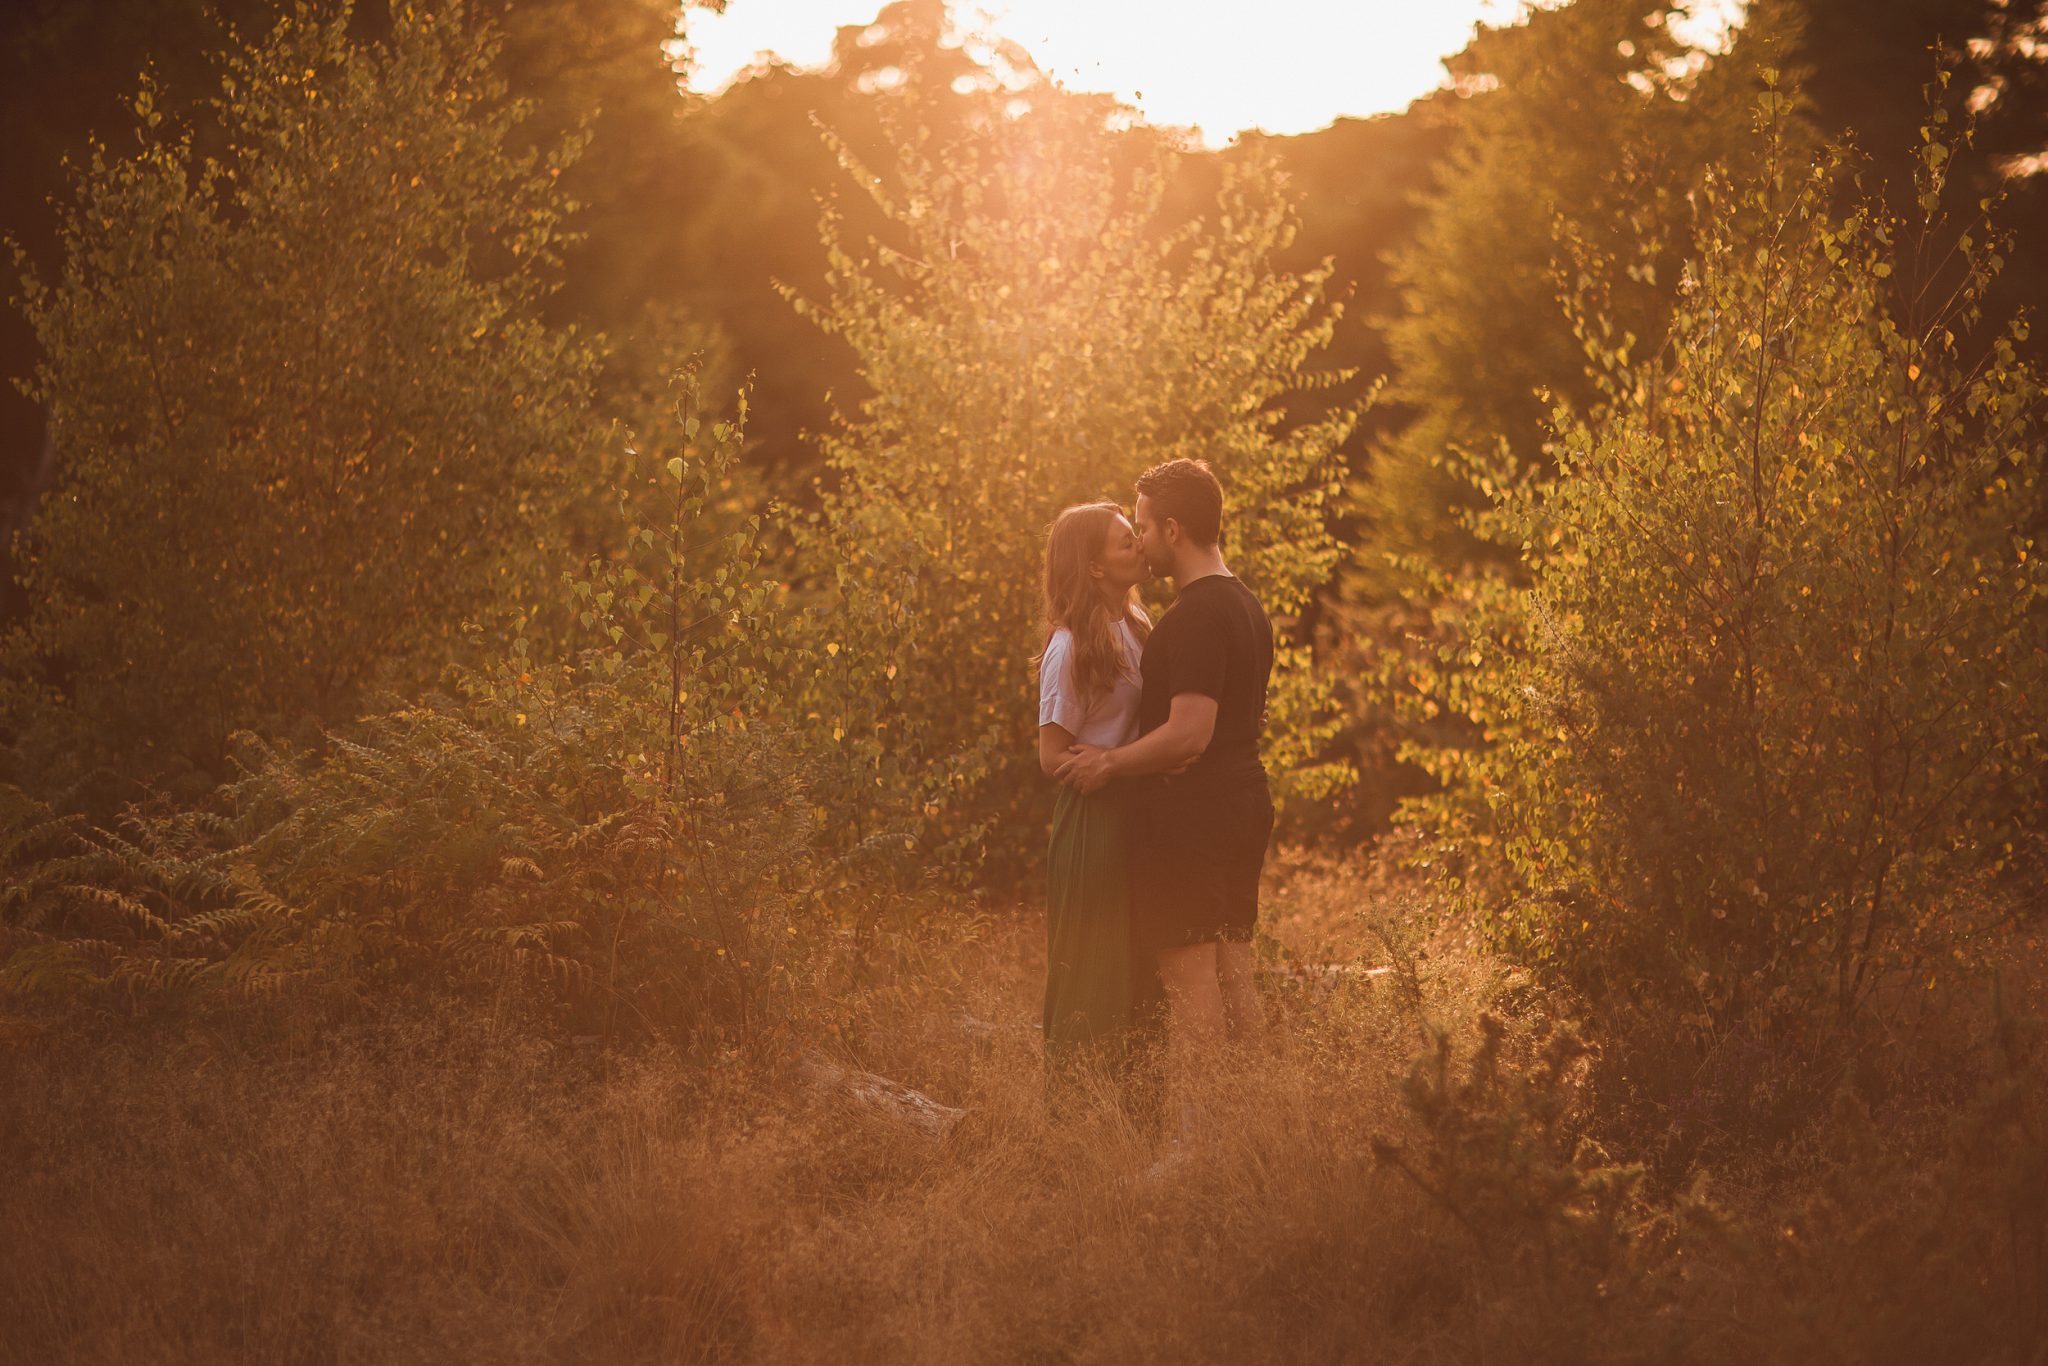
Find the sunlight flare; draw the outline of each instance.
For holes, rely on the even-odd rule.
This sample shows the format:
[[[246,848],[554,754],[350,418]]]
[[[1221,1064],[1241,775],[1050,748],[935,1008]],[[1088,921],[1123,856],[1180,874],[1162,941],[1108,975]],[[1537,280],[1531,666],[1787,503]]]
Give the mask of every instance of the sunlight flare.
[[[1159,124],[1192,127],[1206,144],[1218,145],[1249,129],[1289,135],[1324,127],[1335,119],[1396,111],[1444,83],[1443,58],[1464,46],[1476,24],[1510,23],[1526,9],[1521,0],[1438,0],[1423,6],[1400,0],[1270,0],[1255,13],[1236,3],[1123,0],[1109,7],[1092,0],[997,0],[958,11],[963,24],[1020,43],[1049,74],[1073,89],[1113,93]],[[716,92],[770,59],[808,68],[828,61],[837,28],[873,22],[880,6],[873,0],[735,0],[725,13],[692,16],[689,39],[697,57],[689,84],[700,92]],[[1698,40],[1713,42],[1739,8],[1735,0],[1707,0],[1694,23]]]

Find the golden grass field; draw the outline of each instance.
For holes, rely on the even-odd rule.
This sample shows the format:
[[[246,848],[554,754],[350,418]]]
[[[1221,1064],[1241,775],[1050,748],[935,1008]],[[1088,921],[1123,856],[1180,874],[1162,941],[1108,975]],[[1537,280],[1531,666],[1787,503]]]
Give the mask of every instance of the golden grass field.
[[[1830,1170],[1864,1183],[1931,1149],[1906,1096],[1849,1158],[1797,1157],[1723,1178],[1716,1215],[1681,1198],[1643,1193],[1589,1262],[1563,1237],[1538,1257],[1474,1232],[1374,1154],[1373,1138],[1413,1136],[1399,1081],[1426,1041],[1420,1018],[1469,1041],[1481,1010],[1498,1011],[1516,1040],[1536,1010],[1525,986],[1447,931],[1408,945],[1414,970],[1324,987],[1273,977],[1274,1056],[1223,1061],[1206,1085],[1215,1137],[1164,1180],[1144,1180],[1152,1144],[1108,1105],[1048,1122],[1035,1032],[1039,922],[1021,911],[978,918],[870,963],[870,984],[847,1002],[837,1055],[969,1111],[942,1143],[841,1092],[808,1086],[789,1059],[704,1066],[650,1047],[542,1041],[510,1006],[393,1005],[376,1015],[314,1024],[281,1010],[265,1030],[16,1029],[0,1051],[0,1131],[11,1169],[0,1196],[10,1269],[0,1281],[0,1360],[23,1363],[626,1362],[1500,1362],[1600,1360],[1970,1360],[1900,1355],[1922,1344],[1868,1304],[1907,1285],[1949,1297],[1955,1280],[1936,1263],[1953,1210],[1900,1226],[1900,1246],[1880,1257],[1854,1211],[1825,1224]],[[1269,897],[1270,950],[1323,960],[1385,958],[1367,922],[1416,912],[1386,881],[1299,870]],[[1969,1315],[2025,1287],[2002,1271]]]

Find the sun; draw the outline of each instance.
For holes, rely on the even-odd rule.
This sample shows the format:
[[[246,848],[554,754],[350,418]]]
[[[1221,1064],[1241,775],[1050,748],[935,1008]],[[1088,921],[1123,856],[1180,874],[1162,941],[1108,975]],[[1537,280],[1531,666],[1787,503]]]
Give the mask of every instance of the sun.
[[[1135,106],[1151,122],[1195,128],[1203,140],[1217,145],[1248,129],[1294,134],[1325,126],[1335,118],[1398,110],[1443,81],[1442,56],[1463,46],[1475,23],[1512,19],[1519,0],[1263,0],[1261,6],[1198,0],[986,0],[957,9],[961,23],[1020,43],[1049,75],[1074,89],[1107,92]],[[725,13],[692,16],[689,40],[697,55],[690,84],[704,93],[716,92],[767,54],[802,67],[824,63],[837,27],[872,22],[881,6],[876,0],[732,0]]]
[[[1134,106],[1152,123],[1193,128],[1202,142],[1217,146],[1250,129],[1293,135],[1325,127],[1335,119],[1398,111],[1444,83],[1443,58],[1463,48],[1477,24],[1510,24],[1527,12],[1524,0],[1259,0],[999,0],[964,0],[955,11],[963,26],[1017,41],[1053,77],[1075,90],[1107,92]],[[801,67],[826,62],[837,27],[871,23],[881,7],[879,0],[732,0],[724,13],[692,15],[689,40],[697,55],[690,85],[708,94],[724,87],[766,53]],[[1740,12],[1742,0],[1697,0],[1690,38],[1711,45]]]
[[[1050,75],[1075,88],[1110,92],[1136,106],[1151,123],[1194,127],[1203,140],[1216,145],[1250,129],[1289,135],[1327,126],[1334,118],[1396,111],[1443,83],[1442,57],[1463,47],[1475,23],[1511,20],[1518,0],[1334,0],[1263,0],[1259,6],[1162,0],[991,0],[980,8],[990,28],[1021,43]]]

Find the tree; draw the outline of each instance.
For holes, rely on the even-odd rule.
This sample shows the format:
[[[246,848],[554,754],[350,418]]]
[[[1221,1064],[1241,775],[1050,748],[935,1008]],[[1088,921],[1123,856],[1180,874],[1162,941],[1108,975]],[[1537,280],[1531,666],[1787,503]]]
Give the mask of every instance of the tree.
[[[1523,468],[1544,463],[1546,390],[1577,400],[1591,395],[1586,353],[1560,303],[1560,287],[1588,261],[1620,264],[1602,318],[1638,352],[1656,347],[1687,244],[1687,195],[1705,171],[1739,148],[1741,105],[1728,98],[1748,79],[1741,59],[1712,61],[1673,38],[1666,5],[1632,0],[1581,0],[1533,13],[1519,26],[1482,30],[1449,64],[1461,99],[1441,107],[1456,129],[1428,215],[1393,263],[1401,309],[1386,325],[1396,377],[1388,398],[1413,410],[1412,422],[1373,451],[1358,497],[1365,526],[1353,590],[1380,601],[1403,592],[1404,576],[1392,559],[1415,555],[1440,566],[1460,563],[1486,550],[1463,533],[1451,511],[1484,505],[1484,496],[1458,469],[1459,453],[1507,448]]]
[[[825,68],[805,71],[778,64],[742,78],[728,92],[690,112],[667,178],[686,187],[690,198],[666,224],[664,271],[680,299],[730,336],[738,367],[753,376],[758,409],[748,431],[756,446],[751,459],[792,498],[805,500],[822,461],[814,436],[828,427],[833,399],[850,403],[863,387],[855,358],[847,348],[788,309],[776,291],[785,284],[813,297],[827,291],[815,227],[818,201],[830,200],[849,232],[903,244],[863,192],[848,193],[839,159],[817,132],[821,126],[862,159],[881,162],[890,154],[885,112],[914,104],[919,118],[940,138],[963,125],[1007,80],[1002,53],[971,45],[946,0],[896,0],[879,8],[872,23],[841,27]]]
[[[2048,3],[2043,0],[1801,0],[1801,38],[1791,55],[1803,71],[1802,87],[1820,127],[1831,135],[1847,131],[1882,167],[1885,181],[1898,191],[1910,191],[1922,112],[1915,101],[1898,99],[1899,90],[1916,88],[1930,78],[1938,62],[1952,69],[1951,85],[1979,108],[1978,126],[1965,158],[1991,164],[2048,153],[2048,51],[2040,43],[2048,27]],[[1975,182],[1980,169],[1973,165],[1967,180]]]
[[[1331,345],[1331,358],[1360,377],[1329,392],[1335,402],[1354,398],[1395,369],[1383,323],[1400,307],[1389,260],[1414,234],[1427,211],[1426,197],[1453,136],[1452,122],[1440,113],[1441,104],[1454,97],[1441,92],[1419,99],[1403,113],[1336,120],[1327,128],[1296,136],[1272,137],[1248,132],[1219,157],[1272,155],[1299,201],[1300,230],[1291,247],[1277,258],[1281,268],[1304,273],[1329,256],[1334,266],[1329,290],[1348,305]],[[1365,414],[1347,455],[1348,473],[1359,476],[1365,469],[1364,450],[1391,433],[1401,414],[1401,405],[1386,400]]]
[[[228,53],[210,116],[226,160],[196,155],[192,135],[174,136],[147,81],[134,105],[140,151],[124,158],[95,143],[62,219],[62,263],[52,281],[27,270],[21,303],[43,353],[29,392],[48,410],[66,456],[61,485],[31,527],[25,561],[32,615],[7,640],[17,679],[6,706],[7,727],[117,763],[127,778],[219,761],[228,734],[242,725],[341,715],[373,685],[416,686],[451,658],[462,621],[534,579],[567,487],[585,474],[598,437],[588,403],[599,354],[590,341],[537,320],[561,252],[567,207],[553,181],[576,148],[511,151],[524,108],[491,70],[496,38],[452,9],[436,18],[394,9],[388,42],[352,40],[347,6],[324,15],[301,5],[259,42]]]
[[[678,226],[702,209],[702,190],[680,166],[687,153],[686,117],[703,102],[678,88],[688,55],[677,48],[688,14],[717,0],[470,0],[467,13],[495,26],[504,38],[493,65],[513,97],[531,102],[507,148],[518,151],[588,134],[583,154],[562,166],[561,191],[579,204],[577,241],[565,244],[560,287],[546,301],[543,317],[606,331],[615,354],[606,372],[631,404],[652,389],[643,376],[677,353],[720,346],[714,332],[684,307],[686,235]],[[152,73],[156,108],[170,123],[191,122],[196,156],[225,157],[222,128],[206,115],[220,46],[237,32],[245,42],[259,42],[288,7],[275,0],[70,0],[0,8],[0,122],[16,131],[0,148],[0,183],[8,186],[0,227],[40,262],[59,252],[57,199],[69,191],[67,160],[86,157],[93,133],[126,135],[137,72]],[[0,543],[23,524],[60,457],[46,440],[46,413],[10,384],[0,388]],[[38,355],[25,317],[0,312],[0,375],[28,375]],[[349,13],[348,32],[362,44],[388,40],[391,18],[382,6],[357,6]],[[0,546],[0,624],[22,612]]]
[[[1556,399],[1583,406],[1596,396],[1600,357],[1610,351],[1640,357],[1660,345],[1692,228],[1689,196],[1708,168],[1747,156],[1743,90],[1754,78],[1751,51],[1777,45],[1781,21],[1770,7],[1755,5],[1733,50],[1712,57],[1673,36],[1670,7],[1633,0],[1583,0],[1536,12],[1518,26],[1483,31],[1450,63],[1458,93],[1418,112],[1450,122],[1452,143],[1424,218],[1391,262],[1399,311],[1383,323],[1394,367],[1388,398],[1404,421],[1371,445],[1348,503],[1359,530],[1333,613],[1350,662],[1351,742],[1374,779],[1360,787],[1360,814],[1370,827],[1387,819],[1400,800],[1425,788],[1428,777],[1395,757],[1418,713],[1411,695],[1417,655],[1434,656],[1431,622],[1442,618],[1444,575],[1516,561],[1467,524],[1490,500],[1489,480],[1526,478],[1550,467],[1548,408]],[[1477,744],[1469,718],[1441,706],[1425,723],[1431,745]],[[1594,336],[1581,335],[1562,300],[1590,286],[1601,289]]]
[[[2007,242],[1976,213],[1943,217],[1954,146],[1937,106],[1921,151],[1916,215],[1898,219],[1877,202],[1837,214],[1844,163],[1795,156],[1785,95],[1763,95],[1760,170],[1703,186],[1697,256],[1686,269],[1666,348],[1614,365],[1601,408],[1557,415],[1559,470],[1550,482],[1499,485],[1488,524],[1503,550],[1519,551],[1527,587],[1498,575],[1481,591],[1488,625],[1447,643],[1434,683],[1485,731],[1488,746],[1429,757],[1448,794],[1428,809],[1472,854],[1502,853],[1508,876],[1492,922],[1502,939],[1611,1007],[1632,1002],[1680,1018],[1699,1039],[1858,1016],[1885,982],[1920,981],[1976,959],[2038,801],[2047,675],[2038,641],[2047,579],[2024,523],[2047,457],[2040,376],[2017,356],[2025,322],[1973,337]]]
[[[1329,266],[1296,277],[1269,264],[1292,234],[1291,212],[1267,163],[1235,168],[1216,217],[1161,234],[1156,223],[1173,153],[1152,130],[1110,131],[1106,103],[1039,87],[989,97],[980,118],[948,138],[911,121],[886,180],[846,153],[847,167],[901,235],[902,249],[848,241],[835,215],[825,219],[831,295],[799,307],[855,351],[871,395],[842,410],[823,447],[838,485],[828,493],[810,548],[826,577],[818,613],[830,659],[811,704],[857,760],[846,810],[863,829],[921,808],[929,839],[1008,854],[1036,790],[1030,660],[1038,645],[1043,528],[1064,503],[1124,494],[1144,466],[1182,454],[1209,458],[1226,486],[1227,554],[1286,629],[1331,572],[1338,550],[1324,523],[1338,448],[1356,420],[1357,402],[1308,423],[1288,420],[1289,397],[1337,377],[1311,368],[1337,314],[1321,297]],[[1340,775],[1320,766],[1322,685],[1301,648],[1284,653],[1268,758],[1298,789],[1323,790]]]
[[[1925,83],[1938,66],[1949,72],[1949,98],[1971,112],[1971,141],[1958,149],[1952,177],[1962,196],[2005,198],[2013,246],[1985,304],[1996,313],[2048,311],[2048,158],[2048,0],[1801,0],[1803,35],[1794,57],[1817,126],[1828,134],[1845,136],[1870,160],[1865,178],[1882,189],[1894,209],[1911,212],[1923,109],[1898,93]],[[2018,348],[2023,356],[2040,361],[2048,329],[2036,329]],[[2031,521],[2035,530],[2048,530],[2048,498]]]

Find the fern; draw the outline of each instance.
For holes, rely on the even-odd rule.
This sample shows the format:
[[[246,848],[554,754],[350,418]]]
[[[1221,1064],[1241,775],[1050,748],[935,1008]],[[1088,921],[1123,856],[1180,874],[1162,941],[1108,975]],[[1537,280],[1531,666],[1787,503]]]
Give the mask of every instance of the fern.
[[[664,630],[664,648],[618,644],[649,639],[626,567],[594,563],[594,582],[572,585],[598,643],[538,668],[523,636],[486,671],[453,670],[456,691],[399,703],[305,748],[247,733],[233,737],[234,773],[199,804],[135,803],[106,829],[61,816],[18,792],[0,812],[8,941],[0,944],[0,990],[111,991],[124,999],[259,1000],[290,990],[347,1002],[395,989],[528,991],[580,1031],[637,1023],[704,1040],[756,1036],[772,1015],[799,1005],[789,988],[791,959],[829,936],[792,934],[800,921],[823,922],[819,880],[844,874],[814,858],[810,756],[796,736],[742,719],[761,712],[771,670],[793,667],[791,655],[741,629],[765,611],[766,592],[729,569],[754,563],[745,535],[719,542],[735,558],[722,567],[676,561],[659,566],[666,593],[697,596],[733,629],[715,653]],[[699,516],[723,467],[694,453],[656,468],[679,525]],[[721,427],[716,460],[731,460],[739,437]],[[635,529],[628,541],[643,552],[660,544]],[[61,947],[72,938],[92,940],[92,950]]]

